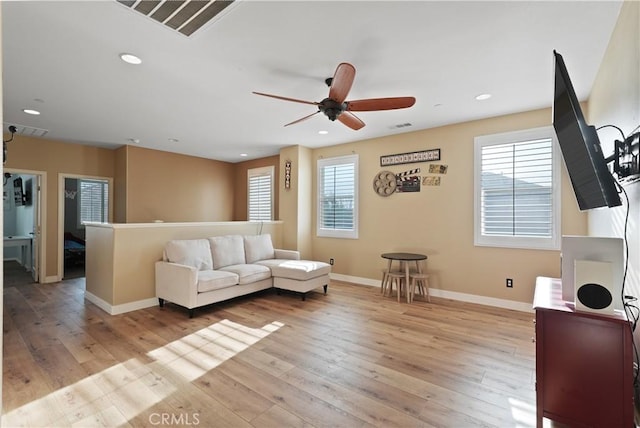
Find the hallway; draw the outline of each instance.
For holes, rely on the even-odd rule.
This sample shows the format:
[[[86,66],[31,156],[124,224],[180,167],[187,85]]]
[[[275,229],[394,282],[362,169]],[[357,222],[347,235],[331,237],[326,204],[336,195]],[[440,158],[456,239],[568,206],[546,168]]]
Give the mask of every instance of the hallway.
[[[4,288],[13,287],[17,287],[34,283],[33,279],[30,273],[25,270],[16,260],[4,260],[4,269],[3,280]],[[85,273],[84,264],[75,264],[71,265],[65,266],[64,275],[65,280],[84,277]]]
[[[27,272],[24,267],[20,265],[17,261],[13,260],[7,260],[9,261],[4,261],[3,266],[4,270],[3,279],[4,288],[13,287],[18,287],[22,285],[32,284],[34,282],[30,272]]]

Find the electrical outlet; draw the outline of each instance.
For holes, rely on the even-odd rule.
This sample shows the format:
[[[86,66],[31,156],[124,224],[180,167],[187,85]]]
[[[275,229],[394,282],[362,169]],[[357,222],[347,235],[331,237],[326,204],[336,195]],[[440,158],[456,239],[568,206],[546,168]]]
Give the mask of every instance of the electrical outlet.
[[[513,288],[513,279],[509,278],[507,278],[506,281],[506,287],[511,288]]]
[[[329,263],[330,265],[334,265],[334,259],[332,258],[330,258]]]

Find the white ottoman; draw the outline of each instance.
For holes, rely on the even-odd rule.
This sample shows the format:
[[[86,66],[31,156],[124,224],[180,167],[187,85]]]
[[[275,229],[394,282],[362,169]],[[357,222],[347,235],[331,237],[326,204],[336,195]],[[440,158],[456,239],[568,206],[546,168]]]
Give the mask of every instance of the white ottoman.
[[[289,260],[275,266],[271,266],[272,274],[274,281],[274,288],[281,289],[302,293],[302,300],[306,299],[306,293],[323,285],[325,294],[326,294],[330,278],[331,266],[324,262],[301,260]]]

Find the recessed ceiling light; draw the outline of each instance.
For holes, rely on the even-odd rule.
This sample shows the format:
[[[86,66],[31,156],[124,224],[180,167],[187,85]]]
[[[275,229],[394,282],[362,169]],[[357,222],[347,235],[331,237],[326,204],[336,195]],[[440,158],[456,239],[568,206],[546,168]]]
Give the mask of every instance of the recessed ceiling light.
[[[120,57],[124,62],[135,65],[138,65],[142,63],[141,59],[135,55],[128,53],[124,53],[120,54]]]
[[[22,111],[27,114],[34,115],[40,115],[40,112],[36,110],[32,109],[23,109]]]
[[[486,100],[492,97],[492,95],[487,93],[485,93],[483,94],[477,95],[475,98],[476,100],[481,101]]]
[[[129,141],[129,142],[137,144],[141,142],[140,141],[138,138],[128,138],[127,141]]]
[[[441,107],[444,105],[440,103],[437,103],[432,106],[434,107]]]
[[[318,134],[323,135],[329,134],[328,133],[328,131],[324,130],[322,130],[318,132]]]
[[[246,157],[249,155],[246,153],[241,153],[240,156],[242,157]]]
[[[172,143],[176,143],[180,141],[179,140],[175,138],[169,138],[168,141]]]

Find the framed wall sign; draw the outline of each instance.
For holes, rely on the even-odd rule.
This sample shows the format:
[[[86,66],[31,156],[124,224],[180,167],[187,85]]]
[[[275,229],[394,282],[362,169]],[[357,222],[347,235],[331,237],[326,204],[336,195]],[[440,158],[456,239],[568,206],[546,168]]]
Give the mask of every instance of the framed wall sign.
[[[291,162],[290,160],[286,160],[285,165],[285,189],[290,189],[291,183]]]
[[[384,166],[404,164],[412,163],[436,161],[440,161],[440,149],[431,149],[422,151],[388,155],[380,157],[380,166]]]

